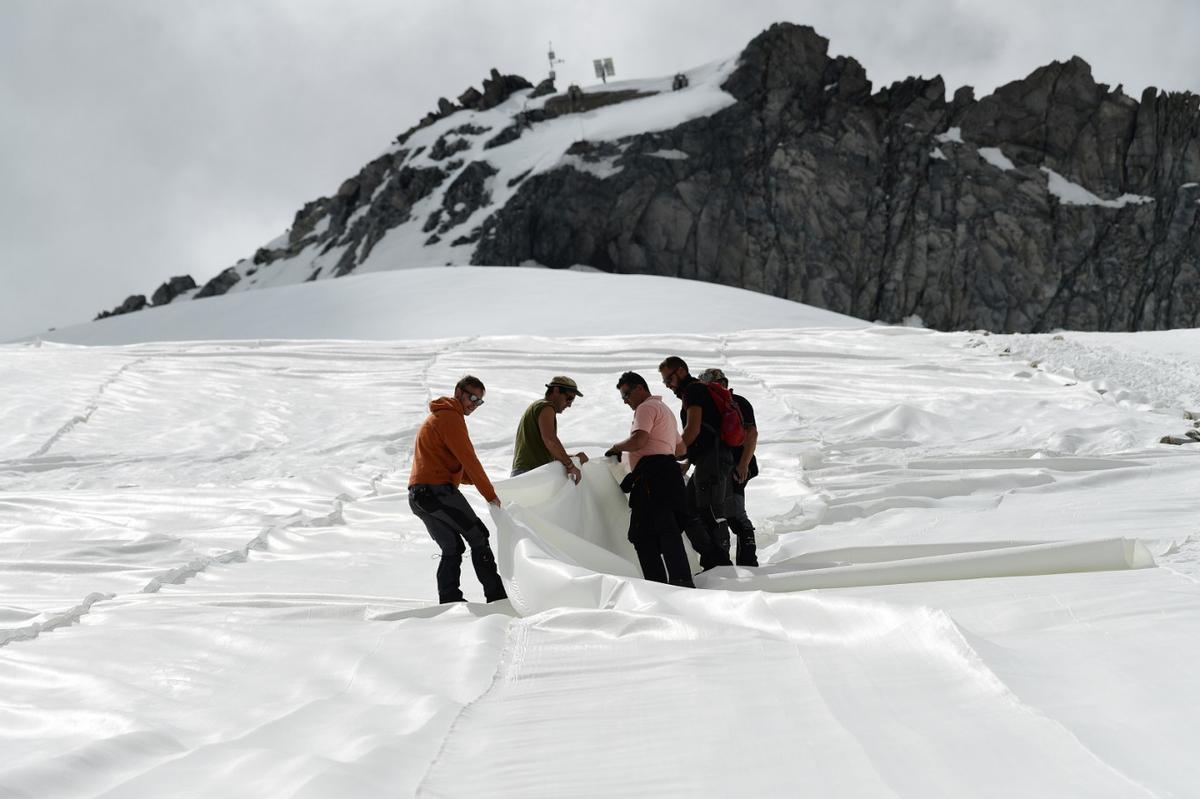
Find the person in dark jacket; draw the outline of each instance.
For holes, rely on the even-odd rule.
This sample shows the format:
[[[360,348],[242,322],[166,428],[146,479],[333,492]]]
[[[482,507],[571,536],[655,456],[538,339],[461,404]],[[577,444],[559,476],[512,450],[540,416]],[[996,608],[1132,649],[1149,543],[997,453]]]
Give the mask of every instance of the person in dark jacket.
[[[759,473],[755,456],[758,434],[753,406],[744,396],[730,392],[740,410],[745,430],[745,440],[741,446],[730,448],[733,465],[726,488],[725,514],[730,528],[736,539],[735,565],[757,567],[755,529],[746,512],[745,491],[747,482]],[[701,373],[698,378],[702,383],[714,382],[728,389],[729,381],[721,369],[711,368]]]
[[[684,451],[674,416],[658,396],[650,394],[646,381],[634,371],[620,375],[617,386],[623,401],[635,412],[630,436],[609,448],[605,456],[619,456],[622,451],[628,453],[632,472],[622,486],[629,489],[631,511],[628,536],[635,549],[645,579],[685,587],[694,587],[690,566],[682,541],[682,527],[687,518],[684,482],[676,458],[683,455]]]
[[[687,483],[687,494],[689,518],[685,531],[693,548],[700,557],[701,569],[706,570],[717,566],[732,565],[729,555],[730,531],[724,515],[725,491],[732,462],[730,453],[720,440],[721,415],[706,386],[691,376],[686,362],[676,356],[670,356],[660,364],[659,371],[664,384],[682,400],[681,419],[683,425],[682,438],[688,458],[694,470]]]
[[[488,529],[474,512],[458,488],[460,484],[473,484],[490,504],[500,507],[498,496],[476,455],[464,419],[484,403],[485,387],[478,378],[467,376],[458,381],[452,397],[441,397],[429,403],[430,413],[417,432],[408,490],[410,510],[424,523],[430,535],[442,551],[437,573],[439,602],[465,602],[460,586],[461,562],[465,551],[464,540],[470,546],[472,563],[488,602],[507,598],[490,544]]]

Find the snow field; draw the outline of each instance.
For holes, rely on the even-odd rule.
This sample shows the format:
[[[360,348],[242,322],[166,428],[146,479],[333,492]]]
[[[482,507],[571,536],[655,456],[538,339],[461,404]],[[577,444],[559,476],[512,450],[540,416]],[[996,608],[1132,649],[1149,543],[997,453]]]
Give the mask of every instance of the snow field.
[[[278,795],[714,795],[931,796],[1186,796],[1197,784],[1194,664],[1200,654],[1200,557],[1194,499],[1200,492],[1199,449],[1160,445],[1196,395],[1194,333],[997,337],[821,322],[792,305],[794,327],[740,332],[652,330],[671,321],[619,303],[625,278],[509,269],[510,279],[575,281],[571,294],[548,291],[537,315],[490,314],[467,279],[458,298],[476,329],[437,339],[386,341],[220,340],[88,347],[35,342],[0,346],[0,529],[0,794],[17,796]],[[558,419],[565,446],[597,456],[627,433],[630,416],[614,389],[618,374],[635,368],[658,389],[656,364],[674,353],[698,370],[718,365],[757,409],[762,474],[748,486],[748,509],[759,530],[761,570],[717,569],[690,592],[642,582],[629,567],[610,473],[601,459],[587,465],[583,487],[571,487],[552,467],[506,482],[516,421],[552,374],[572,375],[586,395]],[[435,606],[436,549],[404,496],[414,435],[429,402],[470,372],[488,384],[487,402],[467,423],[506,508],[490,515],[475,491],[464,492],[491,527],[513,603]],[[280,290],[214,301],[229,337],[290,323]],[[130,321],[108,320],[67,333],[84,340],[188,330],[187,303]],[[387,337],[396,319],[373,309],[339,322],[352,296],[317,300],[309,324]],[[583,279],[592,303],[613,303],[604,323],[638,335],[586,334],[597,312],[562,324]],[[395,303],[392,274],[328,283]],[[724,305],[737,318],[768,319],[754,295],[730,291]],[[411,302],[413,329],[452,315]],[[481,594],[467,565],[462,582],[469,599]],[[800,590],[835,576],[840,587]]]

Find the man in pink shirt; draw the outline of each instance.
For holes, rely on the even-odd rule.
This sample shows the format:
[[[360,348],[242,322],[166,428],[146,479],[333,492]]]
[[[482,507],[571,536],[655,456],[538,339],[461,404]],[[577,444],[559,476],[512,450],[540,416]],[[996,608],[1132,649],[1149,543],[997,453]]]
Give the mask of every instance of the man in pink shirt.
[[[682,530],[687,518],[685,485],[676,459],[686,453],[673,412],[663,403],[661,397],[651,395],[645,379],[634,371],[620,375],[617,386],[623,400],[634,412],[631,436],[613,445],[605,454],[611,456],[628,451],[632,473],[622,487],[629,485],[631,515],[628,538],[635,548],[645,579],[679,586],[694,587],[690,566],[682,541]]]

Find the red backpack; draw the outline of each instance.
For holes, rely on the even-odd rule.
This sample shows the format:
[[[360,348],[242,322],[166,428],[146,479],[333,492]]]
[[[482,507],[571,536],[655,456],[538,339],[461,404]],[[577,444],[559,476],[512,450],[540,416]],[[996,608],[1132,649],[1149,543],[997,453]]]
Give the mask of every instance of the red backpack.
[[[740,407],[734,399],[730,390],[713,381],[705,384],[721,417],[721,426],[719,432],[722,443],[730,447],[737,447],[742,446],[745,440],[745,425]]]

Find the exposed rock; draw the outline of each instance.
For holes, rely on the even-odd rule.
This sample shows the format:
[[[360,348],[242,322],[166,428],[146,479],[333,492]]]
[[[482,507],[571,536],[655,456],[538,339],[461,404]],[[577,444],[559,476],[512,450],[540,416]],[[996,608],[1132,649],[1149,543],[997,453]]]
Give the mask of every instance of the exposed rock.
[[[483,81],[483,97],[479,110],[485,110],[495,107],[509,98],[514,92],[525,89],[533,88],[532,84],[524,78],[518,75],[501,75],[494,67],[490,73],[490,77]]]
[[[444,160],[454,154],[470,148],[472,143],[463,138],[455,138],[448,142],[446,135],[438,138],[434,145],[429,152],[429,158],[436,161]]]
[[[868,319],[897,322],[915,313],[931,328],[1037,332],[1056,328],[1128,330],[1200,326],[1200,208],[1180,186],[1200,180],[1200,101],[1193,95],[1144,94],[1140,103],[1095,81],[1080,58],[1049,65],[977,102],[970,88],[958,90],[949,104],[941,78],[905,80],[874,93],[861,66],[851,58],[829,58],[827,41],[810,29],[780,23],[750,42],[724,87],[738,102],[717,113],[666,131],[627,138],[619,170],[603,179],[568,168],[540,174],[522,181],[514,197],[486,221],[472,263],[516,265],[531,259],[556,268],[581,263],[605,270],[681,276],[748,288]],[[1068,204],[1049,192],[1044,166],[1106,199],[1141,193],[1154,200],[1117,207]],[[999,147],[1015,168],[1000,168],[982,156],[979,147]],[[631,158],[661,150],[680,150],[687,159]],[[561,113],[569,99],[561,95],[546,102],[547,113]]]
[[[152,296],[152,303],[156,306],[166,305],[180,295],[197,287],[193,278],[189,275],[173,277],[158,287]]]
[[[547,78],[537,84],[530,96],[531,99],[553,94],[557,91],[556,90],[553,79]]]
[[[1052,63],[978,101],[970,87],[958,88],[948,103],[942,78],[909,78],[876,91],[854,58],[828,56],[828,42],[809,28],[779,23],[751,41],[722,87],[736,102],[716,113],[668,129],[604,143],[579,142],[556,169],[508,179],[515,191],[505,205],[454,243],[473,242],[472,263],[516,265],[531,260],[557,268],[582,264],[609,271],[671,275],[739,286],[864,318],[897,322],[916,314],[930,328],[1036,332],[1059,328],[1127,330],[1200,326],[1200,98],[1148,89],[1137,100],[1095,81],[1087,64],[1078,58]],[[346,274],[358,267],[388,230],[411,219],[413,206],[455,174],[438,210],[419,222],[433,243],[491,202],[492,168],[481,160],[464,168],[450,156],[487,131],[467,123],[437,141],[430,153],[442,168],[407,167],[421,150],[380,156],[328,197],[309,202],[298,214],[284,243],[255,252],[253,268],[268,269],[278,260],[324,255],[322,276]],[[636,99],[636,92],[574,89],[516,114],[484,147],[509,144],[546,119]],[[457,98],[463,109],[491,109],[530,83],[492,70],[481,91],[471,88]],[[1058,187],[1069,181],[1105,200],[1080,205]],[[431,124],[458,107],[445,98],[420,124]],[[397,138],[405,142],[420,125]]]
[[[403,167],[380,190],[365,214],[354,228],[346,232],[338,242],[347,249],[333,273],[337,276],[347,274],[368,257],[375,244],[391,229],[410,220],[413,205],[428,195],[445,180],[446,175],[441,169]]]
[[[433,211],[427,219],[421,230],[427,233],[436,229],[440,223],[443,213],[443,209],[439,208]]]
[[[494,137],[485,143],[484,149],[491,149],[497,147],[502,146],[518,139],[525,128],[525,125],[521,123],[514,123],[504,129]]]
[[[523,172],[508,181],[507,186],[510,188],[514,187],[526,179],[531,174],[533,170],[531,169]]]
[[[110,311],[103,311],[96,316],[93,321],[113,316],[122,315],[140,310],[147,306],[147,301],[145,295],[131,295],[122,303]]]
[[[227,268],[206,283],[195,295],[196,299],[224,294],[234,285],[239,282],[241,278],[236,268],[231,266]]]
[[[451,242],[451,246],[456,246],[474,243],[479,240],[481,233],[481,228],[475,228],[467,235],[459,237]]]
[[[487,187],[489,178],[497,173],[497,169],[486,161],[476,161],[467,165],[449,186],[444,194],[442,211],[445,215],[445,221],[441,223],[438,232],[443,234],[465,221],[477,210],[491,202],[491,194]]]
[[[411,206],[427,195],[445,179],[446,173],[437,168],[416,168],[403,166],[410,152],[401,150],[380,157],[369,163],[355,176],[343,182],[333,197],[321,198],[307,204],[297,213],[285,246],[273,250],[261,249],[254,254],[253,263],[260,266],[296,256],[309,247],[315,246],[324,254],[341,247],[342,253],[331,272],[339,276],[353,270],[386,231],[408,220]]]
[[[460,105],[465,108],[480,111],[491,109],[505,101],[516,91],[533,87],[531,83],[519,75],[502,75],[493,67],[488,78],[483,81],[483,91],[481,92],[473,87],[468,88],[458,98]]]
[[[483,96],[475,87],[470,87],[458,96],[458,103],[465,108],[476,110],[480,110],[479,105]]]
[[[470,123],[467,123],[451,130],[450,133],[456,134],[462,136],[474,136],[481,135],[491,130],[491,128],[486,126],[478,126]]]
[[[442,96],[438,101],[437,105],[439,114],[443,117],[450,115],[460,108]]]

